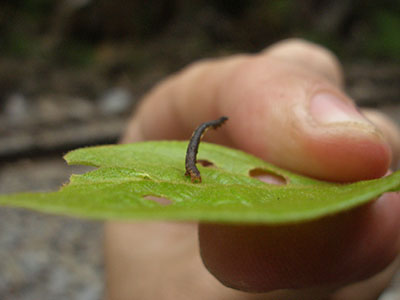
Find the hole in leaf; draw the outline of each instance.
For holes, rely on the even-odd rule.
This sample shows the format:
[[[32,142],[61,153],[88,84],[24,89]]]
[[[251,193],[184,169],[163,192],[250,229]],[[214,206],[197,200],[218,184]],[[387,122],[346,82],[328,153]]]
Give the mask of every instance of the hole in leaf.
[[[167,206],[171,204],[172,204],[172,200],[162,197],[155,196],[151,195],[150,195],[143,196],[144,199],[155,202],[163,206]]]
[[[207,160],[203,159],[198,159],[197,162],[198,163],[204,167],[215,167],[215,165],[211,162]]]
[[[286,185],[287,183],[287,179],[280,175],[276,174],[273,173],[260,168],[256,168],[249,171],[249,175],[252,177],[264,182],[271,184],[278,185]]]

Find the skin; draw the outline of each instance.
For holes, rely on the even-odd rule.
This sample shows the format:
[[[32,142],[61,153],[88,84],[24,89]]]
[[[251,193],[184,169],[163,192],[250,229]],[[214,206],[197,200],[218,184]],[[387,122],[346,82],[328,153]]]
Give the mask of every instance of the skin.
[[[338,300],[357,299],[362,300],[375,299],[388,284],[399,264],[400,203],[398,193],[388,193],[371,203],[344,213],[301,224],[278,226],[260,226],[167,223],[163,222],[133,223],[113,222],[106,224],[105,243],[107,278],[107,297],[114,300],[135,299],[231,299],[235,300],[272,299],[327,299]],[[400,151],[400,135],[397,127],[383,115],[374,111],[363,112],[369,121],[360,115],[360,122],[335,122],[327,124],[316,122],[324,113],[323,108],[314,109],[311,104],[314,95],[321,93],[333,95],[356,112],[351,99],[342,92],[343,79],[340,63],[327,49],[300,40],[288,40],[279,43],[256,55],[241,55],[215,60],[208,60],[193,64],[160,83],[145,97],[129,123],[122,142],[167,139],[187,139],[195,128],[204,121],[216,119],[222,115],[228,115],[230,120],[225,126],[208,136],[207,140],[247,151],[277,165],[299,173],[321,179],[343,182],[380,177],[387,173],[390,163],[395,167]]]

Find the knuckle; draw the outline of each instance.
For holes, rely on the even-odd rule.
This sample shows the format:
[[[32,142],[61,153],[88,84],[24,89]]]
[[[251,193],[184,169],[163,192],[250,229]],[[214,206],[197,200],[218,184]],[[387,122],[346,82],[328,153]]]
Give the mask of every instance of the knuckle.
[[[342,83],[342,67],[337,57],[328,49],[322,46],[300,39],[289,39],[278,43],[272,46],[265,51],[265,55],[297,64],[309,68],[323,75],[340,86]]]

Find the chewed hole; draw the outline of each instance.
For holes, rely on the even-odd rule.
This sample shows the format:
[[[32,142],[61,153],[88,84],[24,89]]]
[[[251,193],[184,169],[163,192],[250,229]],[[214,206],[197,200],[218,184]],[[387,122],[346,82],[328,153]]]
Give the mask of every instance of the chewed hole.
[[[167,206],[171,204],[172,204],[172,200],[162,197],[155,196],[151,195],[150,195],[143,196],[144,199],[155,202],[163,206]]]
[[[203,159],[198,159],[197,162],[198,163],[204,167],[215,167],[215,165],[211,162],[207,160]]]
[[[249,176],[250,176],[259,180],[270,184],[279,185],[286,185],[287,183],[287,179],[281,175],[275,174],[260,168],[256,168],[249,171]]]

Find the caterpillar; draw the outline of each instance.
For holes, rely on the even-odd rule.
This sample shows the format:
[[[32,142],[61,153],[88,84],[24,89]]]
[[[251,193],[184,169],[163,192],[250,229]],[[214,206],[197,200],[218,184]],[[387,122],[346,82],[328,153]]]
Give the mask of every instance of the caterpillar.
[[[200,142],[202,138],[206,131],[210,128],[216,129],[224,124],[228,119],[228,117],[223,116],[216,120],[206,122],[199,125],[193,133],[189,142],[186,154],[185,163],[186,173],[185,171],[185,176],[190,176],[193,183],[197,181],[202,182],[200,172],[196,166],[197,159],[196,159]]]

